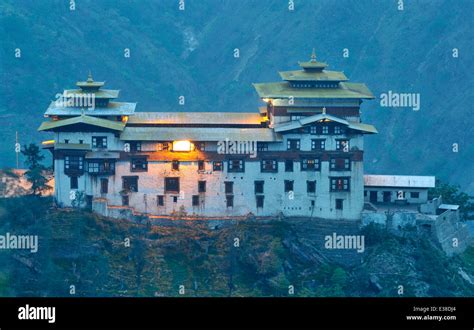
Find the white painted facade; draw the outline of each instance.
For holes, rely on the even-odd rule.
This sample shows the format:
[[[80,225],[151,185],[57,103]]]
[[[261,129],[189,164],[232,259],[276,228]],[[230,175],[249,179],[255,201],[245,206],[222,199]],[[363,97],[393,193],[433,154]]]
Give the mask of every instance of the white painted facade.
[[[52,119],[42,124],[40,130],[54,132],[54,144],[49,146],[54,155],[55,183],[55,197],[59,206],[68,207],[77,202],[78,191],[85,195],[84,204],[105,215],[111,214],[108,209],[122,209],[146,215],[169,216],[179,212],[188,216],[209,217],[238,217],[250,214],[267,217],[279,215],[359,220],[364,203],[363,135],[377,133],[373,126],[361,123],[359,107],[362,100],[374,97],[363,84],[339,84],[338,79],[346,80],[345,76],[331,72],[321,74],[325,64],[314,61],[301,63],[304,79],[315,76],[308,82],[284,82],[275,92],[272,84],[255,85],[260,96],[267,104],[266,111],[254,113],[228,114],[223,112],[200,114],[194,113],[134,113],[135,104],[121,103],[120,109],[127,109],[126,114],[121,110],[114,113],[113,107],[107,107],[111,95],[118,95],[118,91],[99,91],[103,83],[94,82],[90,76],[87,82],[78,82],[83,92],[97,93],[100,103],[107,106],[84,115],[79,109],[49,108],[45,114]],[[217,145],[227,139],[265,144],[265,150],[257,151],[256,157],[220,153]],[[203,142],[206,150],[193,149],[188,152],[164,150],[159,146],[175,141],[191,141],[195,148]],[[114,171],[93,173],[91,164],[98,161],[114,164]],[[179,191],[165,191],[165,178],[179,178]],[[229,163],[233,158],[242,160],[245,168],[242,172],[230,172]],[[137,158],[146,159],[146,170],[134,172],[130,163]],[[278,164],[276,172],[261,171],[264,160],[273,160]],[[98,137],[106,137],[106,148],[96,149],[91,141]],[[316,170],[303,170],[305,159],[315,163]],[[127,177],[137,177],[137,190],[126,183]],[[214,170],[213,163],[223,161],[222,171]],[[135,142],[140,142],[140,151],[128,149]],[[198,191],[198,181],[205,181],[205,191]],[[263,181],[263,191],[256,191],[256,181]],[[233,182],[233,190],[225,192],[226,182]],[[179,170],[173,170],[173,161],[179,161]],[[293,162],[293,171],[287,171],[286,165]],[[287,143],[298,139],[297,147]],[[199,171],[199,162],[204,162],[204,168]],[[72,157],[79,162],[70,166]],[[293,97],[292,91],[303,95]],[[295,88],[300,85],[312,88]]]

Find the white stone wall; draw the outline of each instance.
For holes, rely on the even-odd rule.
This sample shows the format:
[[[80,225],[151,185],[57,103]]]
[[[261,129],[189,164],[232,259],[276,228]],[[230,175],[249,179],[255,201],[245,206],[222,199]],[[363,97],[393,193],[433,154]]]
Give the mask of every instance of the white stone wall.
[[[384,187],[364,187],[365,191],[367,192],[364,197],[364,202],[370,202],[370,192],[372,191],[377,192],[377,202],[383,202],[383,192],[391,192],[391,197],[390,201],[391,203],[395,202],[398,198],[400,192],[403,192],[405,196],[405,200],[410,204],[422,204],[427,203],[428,199],[428,189],[424,188],[406,188],[400,187],[402,188]],[[419,192],[419,198],[412,198],[410,192]]]
[[[300,171],[301,161],[294,161],[294,172],[286,172],[283,158],[278,164],[278,173],[262,173],[259,160],[245,162],[245,173],[227,173],[227,162],[224,162],[224,171],[212,172],[212,162],[205,162],[205,171],[198,172],[198,162],[181,162],[179,171],[172,171],[170,162],[148,161],[148,172],[130,172],[130,161],[116,161],[115,176],[92,176],[86,173],[87,168],[84,163],[85,174],[78,178],[78,189],[88,195],[106,198],[109,206],[122,206],[122,176],[138,176],[138,192],[129,193],[129,204],[135,211],[157,215],[168,215],[183,206],[188,215],[213,216],[242,216],[252,213],[258,216],[275,216],[281,212],[286,216],[309,216],[333,219],[359,219],[363,204],[363,162],[351,162],[351,171],[329,171],[329,161],[321,161],[321,171]],[[346,137],[330,135],[289,134],[284,136],[283,142],[269,144],[269,151],[279,151],[286,150],[286,140],[290,138],[301,139],[301,151],[311,151],[311,139],[326,138],[326,150],[335,150],[336,139]],[[125,142],[120,140],[111,133],[64,133],[57,134],[57,141],[64,143],[64,139],[69,139],[69,143],[79,143],[79,139],[91,144],[92,136],[108,136],[108,151],[122,151]],[[64,159],[55,159],[56,188],[55,194],[58,201],[64,206],[71,206],[70,178],[64,174]],[[349,192],[330,192],[330,176],[346,176],[351,178]],[[179,177],[181,194],[165,194],[164,189],[164,177]],[[255,180],[264,180],[264,207],[257,209],[254,185]],[[225,181],[234,181],[234,207],[226,208]],[[363,150],[363,135],[351,136],[350,146]],[[109,179],[108,194],[100,194],[100,177]],[[284,180],[294,180],[294,190],[292,196],[284,191]],[[157,151],[156,142],[142,142],[142,151]],[[316,181],[316,194],[307,194],[307,180]],[[198,193],[198,181],[206,181],[206,193]],[[200,195],[200,207],[192,206],[192,195]],[[206,143],[206,151],[217,151],[217,143]],[[338,198],[343,199],[343,210],[336,210],[336,202]],[[157,195],[164,195],[164,206],[157,206]],[[173,196],[178,196],[177,203],[173,202]],[[311,207],[311,200],[316,204]]]

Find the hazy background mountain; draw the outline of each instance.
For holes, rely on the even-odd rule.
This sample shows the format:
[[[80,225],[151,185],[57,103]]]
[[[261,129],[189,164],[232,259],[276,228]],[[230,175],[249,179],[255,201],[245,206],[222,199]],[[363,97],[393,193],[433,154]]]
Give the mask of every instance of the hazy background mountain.
[[[184,12],[179,10],[177,1],[137,1],[75,0],[76,9],[71,11],[69,1],[3,0],[0,4],[0,109],[1,127],[0,166],[15,166],[15,132],[19,131],[20,143],[39,142],[48,136],[36,132],[45,110],[55,94],[73,86],[77,80],[86,78],[88,70],[92,70],[95,80],[107,80],[107,87],[121,89],[121,100],[138,102],[137,111],[253,111],[261,104],[250,83],[280,80],[277,71],[296,68],[296,61],[308,59],[312,48],[316,47],[319,59],[328,62],[333,70],[343,70],[352,81],[365,82],[377,97],[386,91],[421,93],[421,109],[382,108],[378,99],[363,104],[363,120],[378,127],[380,134],[366,138],[366,172],[371,173],[435,175],[448,182],[457,183],[470,192],[474,192],[474,156],[472,106],[474,102],[472,90],[474,86],[472,49],[474,38],[472,24],[473,0],[404,0],[404,11],[398,10],[398,0],[295,0],[295,11],[288,11],[288,1],[186,0]],[[187,97],[185,106],[178,106],[179,95]],[[452,58],[452,48],[459,48],[459,58]],[[452,143],[459,143],[459,153],[452,153]],[[124,58],[124,48],[130,48],[131,58]],[[349,58],[342,57],[344,47],[350,50]],[[240,58],[234,58],[234,48],[240,49]],[[21,58],[14,58],[17,47],[21,50]]]

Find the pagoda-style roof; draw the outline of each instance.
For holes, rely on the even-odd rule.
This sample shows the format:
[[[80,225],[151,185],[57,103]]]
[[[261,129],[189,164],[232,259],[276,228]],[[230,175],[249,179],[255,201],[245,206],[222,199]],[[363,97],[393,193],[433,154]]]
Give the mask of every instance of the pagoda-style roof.
[[[93,93],[95,96],[95,98],[102,99],[113,99],[118,98],[118,97],[120,90],[101,90],[103,89],[97,90],[91,90],[75,89],[72,89],[63,91],[67,94],[88,94]]]
[[[378,133],[377,129],[372,125],[355,122],[348,121],[344,119],[337,117],[324,113],[306,117],[286,123],[279,124],[274,126],[275,132],[282,132],[297,129],[309,124],[317,122],[336,122],[348,127],[349,128],[355,130],[360,131],[364,133],[374,134]]]
[[[328,64],[324,62],[320,62],[316,60],[316,53],[314,47],[313,49],[310,61],[304,62],[298,62],[299,66],[303,68],[306,71],[320,71],[324,69],[328,66]]]
[[[116,101],[108,103],[107,107],[97,107],[93,109],[88,109],[84,111],[89,114],[95,116],[115,116],[132,115],[135,111],[136,103],[122,102],[114,102]],[[81,115],[85,108],[77,107],[71,107],[57,106],[56,101],[52,101],[49,106],[45,113],[46,116],[76,116]]]
[[[294,70],[296,71],[284,71],[279,73],[282,79],[288,81],[325,81],[334,82],[347,81],[348,79],[343,72],[322,70],[321,71]]]
[[[59,128],[68,126],[81,124],[100,127],[103,128],[118,131],[124,131],[125,123],[95,117],[84,115],[75,117],[61,120],[43,122],[38,129],[38,131],[53,131]]]
[[[104,85],[106,83],[104,82],[97,82],[93,80],[91,72],[89,72],[88,79],[85,81],[79,81],[75,84],[82,89],[98,89]]]
[[[128,123],[140,125],[141,124],[151,125],[172,124],[179,124],[184,126],[188,124],[212,124],[235,125],[260,125],[263,119],[259,112],[138,112],[129,118]]]
[[[316,99],[320,98],[325,99],[374,99],[375,97],[366,86],[365,84],[359,83],[350,83],[348,82],[340,83],[338,88],[292,88],[288,82],[277,82],[275,83],[255,83],[253,84],[257,92],[261,98],[291,98],[289,97],[298,98],[312,98]]]
[[[126,141],[165,141],[178,140],[201,141],[222,141],[223,136],[231,141],[257,141],[270,142],[281,141],[281,136],[275,132],[270,128],[215,128],[193,127],[126,127],[121,134],[120,139]]]

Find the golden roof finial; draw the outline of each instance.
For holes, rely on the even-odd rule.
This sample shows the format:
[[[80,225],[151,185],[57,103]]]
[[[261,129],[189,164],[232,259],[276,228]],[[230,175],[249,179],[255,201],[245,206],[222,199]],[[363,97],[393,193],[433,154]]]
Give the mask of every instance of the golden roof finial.
[[[91,70],[89,70],[87,82],[93,82],[93,76],[92,78]]]
[[[316,62],[316,55],[315,48],[313,48],[311,56],[311,62]]]

